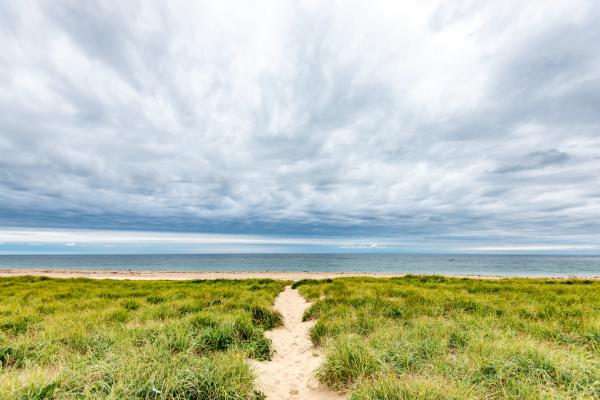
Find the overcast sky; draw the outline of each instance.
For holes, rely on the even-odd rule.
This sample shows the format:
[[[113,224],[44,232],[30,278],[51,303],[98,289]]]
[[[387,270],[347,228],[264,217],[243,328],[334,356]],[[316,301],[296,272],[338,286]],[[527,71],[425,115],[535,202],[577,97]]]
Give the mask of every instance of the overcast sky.
[[[488,251],[600,251],[600,2],[595,0],[483,1],[154,1],[8,1],[0,2],[0,252],[88,251],[194,251],[399,251],[403,252]]]

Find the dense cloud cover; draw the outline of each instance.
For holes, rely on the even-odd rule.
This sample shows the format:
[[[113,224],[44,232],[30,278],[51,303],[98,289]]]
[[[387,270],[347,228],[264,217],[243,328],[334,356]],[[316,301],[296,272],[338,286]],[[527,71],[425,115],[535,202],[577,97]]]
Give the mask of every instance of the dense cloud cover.
[[[309,237],[387,238],[399,244],[419,241],[438,249],[481,245],[598,244],[600,229],[600,2],[592,0],[356,2],[285,1],[115,2],[93,1],[0,1],[0,228],[115,229]]]

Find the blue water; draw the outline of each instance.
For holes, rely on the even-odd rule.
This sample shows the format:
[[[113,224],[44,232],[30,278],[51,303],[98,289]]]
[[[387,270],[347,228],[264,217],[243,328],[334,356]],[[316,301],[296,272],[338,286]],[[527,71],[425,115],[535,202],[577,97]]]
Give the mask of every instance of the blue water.
[[[600,256],[586,255],[411,255],[377,254],[229,254],[227,255],[0,255],[0,268],[35,268],[125,270],[168,271],[308,271],[331,272],[345,271],[350,272],[415,273],[423,274],[478,275],[529,276],[600,276]]]

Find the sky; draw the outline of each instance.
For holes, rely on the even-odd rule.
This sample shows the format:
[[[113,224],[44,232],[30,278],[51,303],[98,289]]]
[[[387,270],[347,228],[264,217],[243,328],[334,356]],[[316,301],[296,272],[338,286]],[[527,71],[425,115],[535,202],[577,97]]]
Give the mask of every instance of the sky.
[[[600,252],[600,2],[595,0],[469,1],[159,1],[32,1],[0,0],[0,253],[191,252]]]

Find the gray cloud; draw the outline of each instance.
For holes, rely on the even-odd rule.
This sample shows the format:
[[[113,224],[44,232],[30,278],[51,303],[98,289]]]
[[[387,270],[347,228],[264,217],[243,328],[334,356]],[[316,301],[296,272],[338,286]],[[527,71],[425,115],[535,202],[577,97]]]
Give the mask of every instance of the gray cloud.
[[[539,151],[528,153],[516,164],[503,167],[496,169],[495,172],[501,174],[522,171],[538,169],[553,165],[561,164],[569,160],[569,157],[567,153],[561,152],[555,149],[544,151]]]
[[[600,60],[595,47],[600,37],[600,7],[591,0],[572,3],[535,1],[523,6],[518,2],[425,2],[410,4],[343,2],[317,6],[308,2],[260,2],[253,6],[227,1],[194,4],[150,2],[5,2],[0,5],[0,107],[0,226],[53,227],[318,235],[402,236],[433,241],[533,242],[572,239],[587,243],[600,235],[598,187]]]

